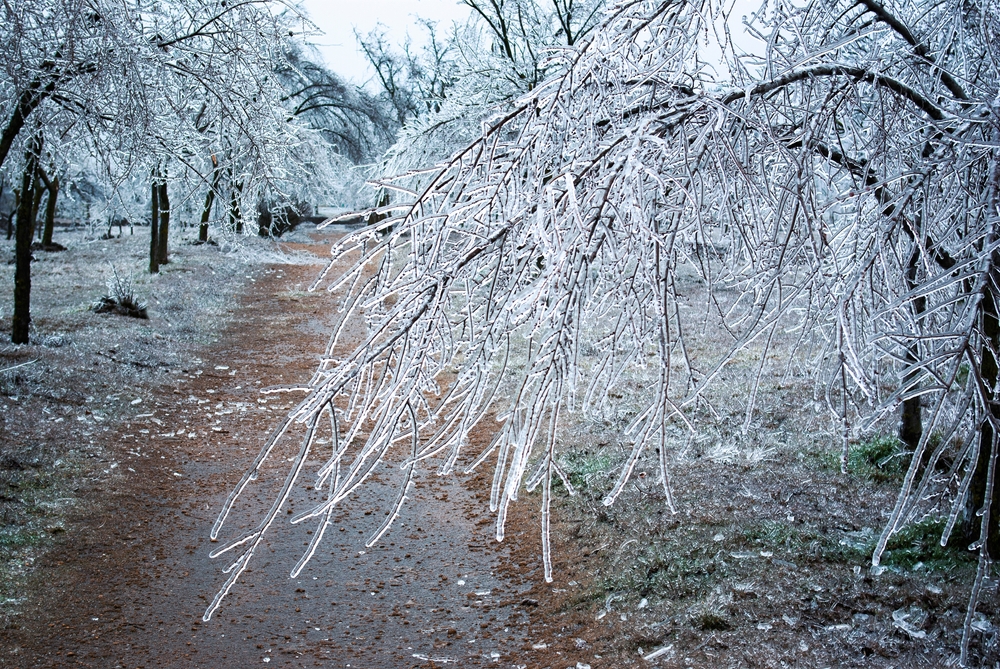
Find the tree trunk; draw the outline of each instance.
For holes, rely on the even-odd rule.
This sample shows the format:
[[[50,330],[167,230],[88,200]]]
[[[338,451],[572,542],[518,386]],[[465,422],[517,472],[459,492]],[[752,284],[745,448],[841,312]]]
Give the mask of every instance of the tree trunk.
[[[979,513],[985,506],[989,495],[989,521],[987,551],[992,560],[1000,559],[1000,486],[995,485],[989,490],[989,476],[990,461],[996,459],[997,434],[990,419],[1000,424],[1000,408],[996,394],[1000,368],[995,352],[1000,351],[1000,318],[998,314],[996,299],[1000,294],[997,283],[1000,278],[1000,271],[994,269],[985,288],[981,303],[982,317],[982,329],[985,340],[981,347],[980,372],[983,384],[991,400],[986,408],[987,414],[980,427],[979,453],[965,506],[964,539],[970,544],[979,540],[982,528]],[[1000,254],[994,254],[993,268],[1000,266]]]
[[[20,206],[20,189],[16,188],[14,190],[14,210],[8,215],[7,224],[7,237],[8,242],[12,238],[14,229],[14,223],[16,212]]]
[[[41,63],[39,68],[42,73],[38,76],[20,93],[15,107],[0,136],[0,168],[4,164],[17,136],[23,128],[28,118],[38,106],[54,92],[59,85],[78,76],[97,71],[97,63],[82,63],[69,70],[58,71],[57,61],[46,60]]]
[[[30,223],[31,235],[33,237],[37,227],[38,213],[40,206],[42,197],[45,191],[41,184],[37,174],[34,177],[34,188],[32,202],[32,206]]]
[[[910,451],[916,451],[923,433],[921,409],[921,397],[904,399],[898,431],[898,438]],[[915,241],[913,250],[908,261],[906,275],[907,286],[912,290],[916,287],[917,274],[920,260],[919,241]],[[921,296],[914,299],[910,304],[918,327],[921,319],[926,309],[926,298]],[[907,362],[913,365],[919,358],[916,342],[907,349]],[[907,387],[916,383],[917,373],[911,372],[904,377],[903,386]]]
[[[219,173],[218,162],[214,154],[212,160],[214,169],[213,172],[213,180],[209,190],[206,196],[205,203],[201,218],[199,232],[199,242],[208,242],[209,224],[212,207],[213,207],[219,180]]]
[[[230,210],[230,224],[236,233],[243,233],[243,221],[240,206],[240,198],[243,187],[243,183],[236,183],[232,190]]]
[[[209,236],[209,221],[215,197],[215,193],[214,188],[207,193],[199,229],[199,242],[208,242]]]
[[[149,260],[149,270],[150,274],[159,272],[158,251],[159,246],[158,241],[159,219],[159,197],[158,180],[155,170],[152,177],[151,194],[150,245]]]
[[[170,208],[167,190],[167,184],[165,179],[160,181],[158,189],[159,191],[159,206],[160,210],[158,240],[158,264],[163,265],[169,263],[168,252],[168,238],[170,218]]]
[[[381,208],[390,205],[390,199],[388,191],[382,188],[379,192],[376,198],[375,208]],[[366,223],[370,226],[375,225],[388,218],[388,214],[373,211],[369,216]]]
[[[33,192],[37,182],[38,156],[41,151],[41,136],[36,136],[30,143],[26,155],[25,168],[22,180],[21,196],[18,208],[15,253],[15,272],[14,307],[12,323],[12,342],[16,344],[29,344],[31,274],[30,273],[32,232],[32,206],[34,202]]]
[[[58,79],[50,78],[45,82],[37,78],[19,95],[17,104],[0,137],[0,168],[4,163],[9,151],[13,144],[14,140],[20,132],[29,116],[55,89]]]
[[[42,245],[47,248],[53,244],[53,235],[56,204],[60,185],[58,177],[54,177],[47,183],[48,197],[46,205],[44,225],[42,240]]]

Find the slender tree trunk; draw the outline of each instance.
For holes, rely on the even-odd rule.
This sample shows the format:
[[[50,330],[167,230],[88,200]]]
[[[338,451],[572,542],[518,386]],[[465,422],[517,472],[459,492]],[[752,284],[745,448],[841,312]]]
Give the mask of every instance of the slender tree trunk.
[[[34,186],[30,224],[31,234],[33,238],[37,227],[38,213],[40,206],[42,197],[45,191],[43,187],[37,174],[34,177]]]
[[[240,199],[243,187],[243,183],[236,183],[232,190],[230,208],[230,224],[234,229],[236,233],[243,233],[243,220],[240,207]]]
[[[0,168],[4,164],[15,139],[23,128],[27,120],[37,107],[55,91],[59,85],[78,76],[96,71],[97,63],[82,63],[69,70],[59,70],[56,61],[47,60],[42,62],[39,68],[42,73],[33,80],[19,95],[11,116],[0,134]]]
[[[1000,404],[997,400],[997,384],[1000,377],[1000,367],[996,355],[1000,348],[1000,320],[998,316],[997,299],[1000,295],[1000,270],[992,269],[981,303],[983,335],[985,339],[980,350],[980,373],[984,386],[992,401],[988,402],[987,413],[980,426],[979,452],[966,503],[964,529],[964,538],[969,544],[978,541],[981,535],[981,524],[979,511],[985,507],[989,495],[989,536],[987,550],[992,560],[1000,559],[1000,486],[994,485],[992,490],[988,490],[989,486],[988,474],[991,460],[996,460],[998,439],[993,423],[1000,424]],[[1000,253],[994,253],[993,268],[1000,268]]]
[[[388,191],[383,189],[377,195],[375,206],[377,208],[388,206],[390,199]],[[367,219],[367,225],[375,225],[388,218],[388,214],[384,213],[372,212]]]
[[[168,240],[170,217],[170,208],[167,190],[167,184],[165,179],[160,181],[158,188],[159,194],[160,222],[158,236],[158,264],[163,265],[169,263],[168,250]]]
[[[209,223],[219,181],[220,174],[217,158],[213,154],[212,158],[213,166],[213,180],[206,197],[200,223],[199,234],[199,242],[207,242],[209,238]]]
[[[12,324],[12,342],[16,344],[29,344],[31,274],[30,273],[32,232],[32,206],[34,201],[33,192],[37,182],[38,157],[41,152],[41,136],[37,135],[32,140],[26,153],[26,163],[22,181],[21,196],[18,207],[15,254],[16,263],[15,272],[14,309]]]
[[[151,196],[150,241],[149,264],[149,273],[159,273],[158,253],[159,203],[158,175],[155,170],[152,177]]]
[[[53,245],[53,233],[57,199],[60,185],[58,177],[54,177],[47,182],[48,198],[46,205],[44,225],[42,240],[43,246],[47,247]]]
[[[3,165],[15,139],[22,129],[28,117],[55,89],[58,82],[58,78],[50,78],[44,82],[39,78],[37,78],[19,95],[17,103],[11,116],[8,120],[0,137],[0,168]]]
[[[898,432],[898,438],[909,450],[915,451],[919,445],[923,432],[920,396],[908,399],[903,402]],[[917,272],[919,267],[920,257],[918,245],[920,241],[915,241],[913,251],[909,259],[905,276],[908,286],[911,290],[916,287]],[[926,298],[921,296],[912,301],[911,307],[918,325],[926,309]],[[907,350],[906,358],[908,363],[915,363],[918,359],[917,343],[913,343]],[[911,372],[904,377],[903,386],[907,387],[916,383],[917,373]]]
[[[215,192],[213,187],[207,194],[199,228],[199,242],[208,242],[209,236],[209,221],[215,197]]]
[[[20,189],[16,188],[14,190],[14,200],[15,198],[14,210],[8,215],[7,224],[7,241],[11,240],[14,230],[14,223],[16,212],[20,206]]]

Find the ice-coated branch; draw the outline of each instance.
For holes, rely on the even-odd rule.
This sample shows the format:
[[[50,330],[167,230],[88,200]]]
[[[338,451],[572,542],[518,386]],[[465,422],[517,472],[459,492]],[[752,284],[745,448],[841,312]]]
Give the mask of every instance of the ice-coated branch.
[[[707,77],[697,36],[719,8],[707,1],[662,3],[642,0],[617,5],[569,58],[565,73],[539,85],[484,126],[480,136],[434,168],[378,182],[403,197],[384,209],[391,217],[344,240],[334,249],[332,264],[316,286],[338,290],[345,312],[307,398],[290,417],[308,425],[323,410],[332,412],[340,446],[321,471],[340,471],[319,516],[356,488],[395,444],[409,443],[395,458],[408,484],[414,467],[439,461],[439,472],[493,465],[491,503],[501,540],[509,507],[523,489],[542,485],[542,527],[546,578],[552,577],[549,541],[553,478],[566,479],[559,462],[566,415],[599,411],[626,393],[638,406],[620,444],[626,454],[606,504],[620,496],[639,460],[655,449],[668,506],[671,455],[694,429],[690,414],[709,401],[725,370],[745,350],[761,357],[750,375],[744,430],[752,424],[770,351],[782,331],[797,332],[794,355],[808,359],[844,435],[880,423],[908,399],[921,397],[930,417],[873,562],[892,534],[924,512],[938,512],[982,537],[981,556],[999,557],[998,508],[979,516],[965,507],[972,495],[989,506],[996,495],[985,453],[995,450],[997,440],[974,437],[993,429],[998,380],[997,167],[997,27],[960,26],[962,50],[950,48],[954,33],[934,30],[937,21],[991,9],[950,0],[928,7],[904,0],[887,5],[861,4],[894,30],[856,31],[856,3],[777,3],[753,24],[767,39],[762,62],[725,48],[729,79],[723,86]],[[726,344],[694,356],[693,333],[708,326],[722,333]],[[468,453],[468,435],[477,425],[497,423],[486,450]],[[362,344],[344,348],[341,336],[349,319],[366,325]],[[888,16],[920,17],[902,33]],[[693,306],[684,292],[693,284],[706,298]],[[952,463],[945,477],[934,465]],[[627,387],[641,375],[643,390]]]

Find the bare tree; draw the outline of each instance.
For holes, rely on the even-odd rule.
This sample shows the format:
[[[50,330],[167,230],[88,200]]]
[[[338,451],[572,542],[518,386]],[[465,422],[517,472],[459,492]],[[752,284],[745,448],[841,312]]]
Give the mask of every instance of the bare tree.
[[[573,46],[593,29],[597,23],[604,4],[603,0],[551,0],[545,3],[534,0],[462,0],[482,23],[492,45],[492,51],[500,57],[500,62],[492,68],[492,74],[501,74],[508,79],[511,90],[519,93],[534,87],[546,76],[548,51],[559,46]]]
[[[407,53],[401,54],[394,51],[388,41],[384,27],[380,26],[363,37],[358,33],[354,33],[359,45],[374,71],[383,95],[394,113],[397,127],[403,126],[420,112],[419,101],[416,96],[416,88],[410,80],[411,73],[407,61]]]
[[[392,137],[392,122],[372,96],[345,83],[339,77],[311,59],[299,45],[290,45],[282,58],[276,65],[276,73],[286,93],[282,99],[292,114],[306,122],[310,128],[322,134],[323,138],[341,155],[355,163],[370,159],[383,152]]]
[[[605,4],[604,0],[462,0],[472,11],[466,24],[455,24],[445,33],[434,22],[420,21],[427,34],[426,45],[416,50],[408,40],[399,52],[387,44],[384,30],[376,30],[359,40],[376,73],[385,95],[397,111],[401,128],[397,141],[373,171],[379,176],[418,172],[448,156],[478,135],[482,123],[500,107],[507,108],[544,78],[562,70],[568,61],[560,55],[595,28]],[[381,203],[389,194],[379,188],[373,216],[377,218]],[[420,179],[414,179],[409,186],[420,190]]]
[[[259,528],[214,552],[242,551],[209,616],[241,573],[302,472],[320,432],[332,431],[334,446],[314,483],[326,499],[293,520],[319,523],[294,576],[313,553],[336,505],[360,485],[376,463],[388,457],[402,466],[401,494],[375,541],[397,514],[414,469],[435,462],[441,473],[494,461],[491,507],[497,514],[496,537],[502,540],[507,510],[523,488],[542,487],[545,576],[551,578],[547,525],[554,478],[573,490],[557,459],[562,415],[595,410],[621,392],[623,372],[640,364],[657,378],[625,436],[629,454],[605,505],[616,501],[644,449],[658,452],[661,481],[671,507],[668,464],[678,431],[693,429],[688,417],[738,353],[753,344],[763,349],[745,412],[751,420],[769,349],[779,329],[797,331],[844,435],[883,422],[906,407],[912,463],[873,557],[876,568],[890,536],[928,512],[947,519],[942,541],[967,541],[980,558],[965,626],[961,661],[966,662],[973,613],[985,578],[1000,552],[1000,489],[995,482],[1000,429],[1000,51],[997,5],[988,0],[775,2],[764,6],[747,24],[763,45],[760,57],[741,55],[713,20],[720,12],[711,3],[635,0],[619,4],[569,59],[563,75],[541,83],[485,127],[478,139],[429,172],[417,191],[410,175],[381,183],[402,196],[394,217],[341,243],[334,258],[359,257],[348,272],[326,284],[346,291],[345,317],[365,317],[369,333],[363,344],[342,352],[335,336],[303,399],[264,448],[224,508],[212,537],[289,424],[304,423],[308,429],[281,494]],[[713,317],[730,336],[730,346],[706,367],[688,357],[688,334],[697,324],[682,307],[675,277],[694,271],[707,286]],[[711,79],[699,38],[719,33],[728,73],[722,82]],[[494,414],[500,422],[493,443],[482,453],[465,454],[468,431]],[[598,365],[580,362],[584,343],[600,352]]]

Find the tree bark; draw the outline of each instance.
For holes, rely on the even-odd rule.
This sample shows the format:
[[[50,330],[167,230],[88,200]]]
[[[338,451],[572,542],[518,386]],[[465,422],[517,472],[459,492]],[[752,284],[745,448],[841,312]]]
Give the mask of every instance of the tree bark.
[[[7,239],[8,241],[12,239],[14,230],[14,224],[16,212],[20,206],[20,190],[15,187],[14,192],[14,197],[15,201],[14,206],[14,210],[8,215],[7,224]]]
[[[983,342],[980,349],[980,373],[985,390],[990,396],[980,428],[979,451],[965,507],[964,540],[970,544],[979,540],[982,528],[979,513],[989,502],[989,520],[987,552],[992,560],[1000,559],[1000,486],[995,485],[989,490],[989,476],[990,460],[996,460],[997,435],[993,424],[1000,424],[1000,404],[997,400],[997,386],[1000,370],[996,354],[1000,349],[1000,318],[997,307],[998,285],[1000,278],[1000,254],[994,254],[993,267],[981,301]]]
[[[375,208],[381,208],[390,205],[390,199],[388,191],[382,188],[379,192],[376,198]],[[367,226],[375,225],[388,218],[388,214],[373,211],[369,216],[366,222]]]
[[[199,234],[199,242],[208,242],[209,223],[218,185],[220,173],[219,174],[218,162],[214,154],[212,157],[213,167],[213,180],[206,197],[200,223]]]
[[[32,202],[32,206],[30,222],[31,235],[33,239],[37,227],[38,213],[39,212],[42,197],[45,191],[41,184],[37,174],[34,177],[34,188]]]
[[[204,208],[202,213],[199,231],[199,242],[208,242],[209,236],[209,221],[215,197],[215,192],[214,188],[211,188],[206,196]]]
[[[167,184],[165,179],[161,179],[158,186],[158,200],[160,212],[159,221],[158,244],[157,256],[158,260],[158,264],[163,265],[169,263],[168,250],[168,240],[170,217],[170,208],[167,190]]]
[[[31,274],[30,273],[32,232],[32,206],[34,201],[33,192],[37,182],[38,156],[41,151],[41,136],[36,136],[30,143],[25,158],[25,168],[22,180],[21,196],[18,207],[15,252],[15,273],[14,310],[12,322],[12,343],[17,344],[29,344]]]
[[[47,248],[53,244],[54,221],[57,201],[60,185],[58,177],[48,179],[43,171],[39,170],[39,176],[43,182],[48,193],[48,197],[46,205],[43,231],[42,234],[42,245]]]
[[[159,194],[157,173],[154,171],[152,179],[151,190],[150,244],[149,261],[149,270],[150,274],[159,272],[158,252],[159,246],[158,241],[159,219]]]
[[[16,137],[20,132],[29,116],[56,88],[58,78],[53,78],[43,84],[42,79],[36,79],[19,95],[17,104],[0,137],[0,168],[3,164]]]
[[[243,220],[240,207],[240,198],[243,188],[243,183],[238,183],[233,186],[231,197],[230,210],[230,224],[234,229],[236,233],[243,233]]]
[[[904,400],[902,408],[898,432],[898,438],[910,451],[916,451],[923,434],[921,404],[920,396]],[[917,275],[920,259],[919,245],[920,241],[916,240],[908,262],[905,278],[909,289],[913,290],[917,284]],[[923,315],[926,311],[926,298],[921,296],[914,299],[910,304],[918,326]],[[907,349],[907,362],[911,364],[916,363],[919,358],[916,342]],[[915,383],[918,376],[916,372],[911,372],[904,377],[903,385],[907,387]]]
[[[67,70],[58,71],[56,61],[43,61],[39,68],[44,74],[37,76],[18,96],[17,102],[11,116],[8,120],[0,137],[0,167],[2,167],[13,144],[15,139],[24,126],[28,118],[40,104],[54,92],[60,84],[83,74],[95,72],[98,66],[94,63],[81,63]]]

